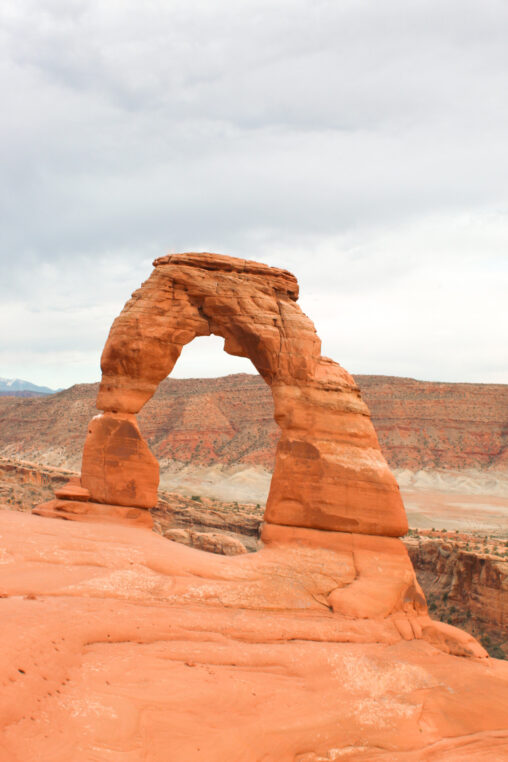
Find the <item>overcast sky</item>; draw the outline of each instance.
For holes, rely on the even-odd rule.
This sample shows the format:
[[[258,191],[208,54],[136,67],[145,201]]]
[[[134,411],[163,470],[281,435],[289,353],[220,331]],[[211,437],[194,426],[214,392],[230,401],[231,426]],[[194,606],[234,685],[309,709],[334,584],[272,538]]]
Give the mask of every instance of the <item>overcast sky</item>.
[[[0,376],[23,378],[55,388],[100,378],[99,357],[111,323],[132,291],[150,274],[152,259],[169,251],[214,251],[263,261],[292,270],[301,282],[301,307],[311,316],[323,341],[323,351],[353,372],[401,375],[431,380],[508,383],[508,3],[504,0],[201,0],[4,0],[0,6],[1,95],[0,146],[2,168],[0,182]],[[220,351],[221,340],[198,339],[184,350],[174,376],[212,376],[254,368]]]

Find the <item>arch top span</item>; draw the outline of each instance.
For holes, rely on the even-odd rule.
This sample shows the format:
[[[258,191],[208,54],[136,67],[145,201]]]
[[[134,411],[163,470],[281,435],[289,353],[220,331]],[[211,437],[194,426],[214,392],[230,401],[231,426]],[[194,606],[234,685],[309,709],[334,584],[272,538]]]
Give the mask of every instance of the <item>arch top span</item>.
[[[189,253],[171,254],[156,258],[153,262],[153,266],[157,267],[169,264],[188,266],[210,271],[221,271],[225,273],[236,273],[242,275],[253,275],[262,277],[271,283],[273,287],[288,294],[293,300],[297,301],[299,294],[298,282],[295,276],[287,270],[249,260],[218,254],[187,252]]]
[[[150,509],[157,500],[158,466],[138,428],[135,416],[175,365],[183,346],[198,336],[215,334],[224,338],[225,352],[249,358],[272,390],[275,418],[281,430],[266,510],[264,536],[268,539],[291,527],[361,534],[399,536],[407,532],[407,522],[398,486],[382,454],[368,411],[354,380],[340,365],[321,355],[321,344],[311,320],[298,308],[298,282],[290,272],[255,262],[210,253],[185,253],[156,258],[151,275],[131,297],[113,323],[101,359],[102,377],[96,406],[104,413],[92,420],[84,447],[81,482],[94,502]]]
[[[320,342],[313,324],[297,305],[298,285],[296,278],[288,271],[247,260],[208,253],[186,253],[162,257],[154,261],[154,269],[148,280],[135,292],[113,324],[101,360],[102,378],[97,405],[99,409],[118,412],[137,413],[154,392],[161,381],[170,374],[184,345],[196,337],[215,334],[225,339],[224,350],[231,354],[249,358],[268,384],[311,380],[320,354]]]

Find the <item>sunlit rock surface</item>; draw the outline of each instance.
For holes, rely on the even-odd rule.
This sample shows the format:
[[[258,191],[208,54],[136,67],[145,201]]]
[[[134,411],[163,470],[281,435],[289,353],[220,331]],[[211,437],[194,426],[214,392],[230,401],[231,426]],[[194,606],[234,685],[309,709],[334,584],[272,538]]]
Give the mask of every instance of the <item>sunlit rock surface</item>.
[[[436,760],[506,759],[508,740],[508,663],[473,656],[480,653],[476,642],[451,627],[430,622],[419,601],[404,601],[410,579],[404,557],[367,548],[344,536],[342,547],[311,546],[301,537],[292,545],[271,544],[260,552],[233,557],[217,556],[173,543],[145,529],[111,524],[60,521],[4,510],[0,514],[1,721],[0,758],[4,762],[105,762],[112,759],[142,762],[244,760],[248,762],[314,762],[339,759]],[[449,649],[471,654],[468,659],[447,654]]]

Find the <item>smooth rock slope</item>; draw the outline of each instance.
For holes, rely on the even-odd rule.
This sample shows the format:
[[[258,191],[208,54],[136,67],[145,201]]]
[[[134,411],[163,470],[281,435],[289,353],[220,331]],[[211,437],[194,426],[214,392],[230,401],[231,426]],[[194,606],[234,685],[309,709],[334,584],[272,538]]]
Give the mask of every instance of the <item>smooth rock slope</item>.
[[[0,510],[1,553],[0,558],[0,719],[0,759],[4,762],[108,762],[113,759],[134,762],[198,762],[320,762],[340,759],[371,760],[505,760],[508,743],[508,663],[480,657],[475,642],[450,626],[431,622],[422,607],[404,601],[406,566],[402,558],[365,547],[334,549],[297,544],[270,545],[258,553],[232,557],[217,556],[170,542],[145,529],[114,524],[68,522]],[[459,645],[469,659],[445,653]]]

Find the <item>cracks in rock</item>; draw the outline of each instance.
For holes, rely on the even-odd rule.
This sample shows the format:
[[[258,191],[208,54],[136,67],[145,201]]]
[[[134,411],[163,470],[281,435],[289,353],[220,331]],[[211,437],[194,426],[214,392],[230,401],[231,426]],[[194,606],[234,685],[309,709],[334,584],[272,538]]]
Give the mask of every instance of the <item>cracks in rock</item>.
[[[325,601],[327,601],[325,594],[318,594],[308,591],[307,591],[314,600],[319,604],[329,611],[333,613],[333,608],[330,604]],[[326,594],[328,597],[333,590]],[[333,589],[338,589],[337,587]]]
[[[208,335],[214,334],[211,324],[211,320],[209,316],[205,312],[203,307],[202,298],[194,297],[189,293],[189,300],[196,310],[201,318],[207,323],[209,332]]]

